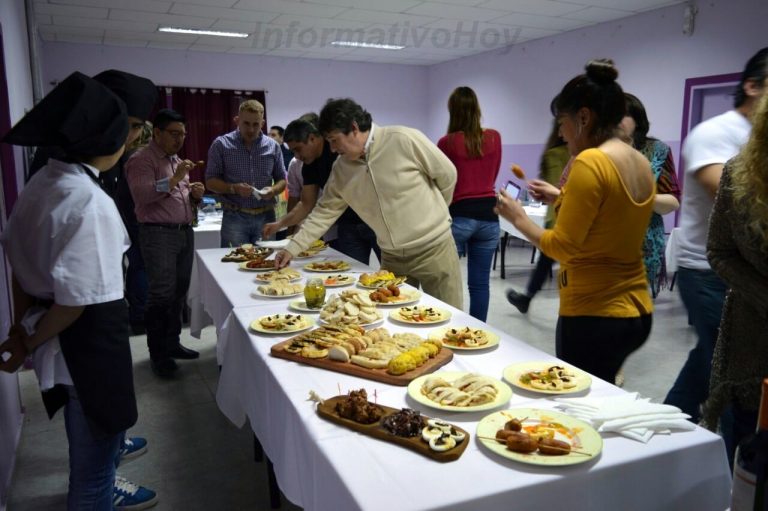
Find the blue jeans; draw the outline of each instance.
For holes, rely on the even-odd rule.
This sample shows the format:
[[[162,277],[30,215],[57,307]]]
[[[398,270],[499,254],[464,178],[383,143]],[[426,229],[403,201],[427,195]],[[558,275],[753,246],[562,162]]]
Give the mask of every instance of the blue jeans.
[[[275,222],[275,213],[273,209],[257,215],[253,215],[239,211],[224,209],[223,216],[221,234],[221,248],[237,247],[247,243],[253,244],[261,239],[263,226],[267,223]]]
[[[69,400],[65,407],[64,414],[66,431],[69,444],[69,461],[70,469],[67,511],[112,511],[113,492],[115,476],[115,470],[119,456],[119,451],[124,439],[124,432],[112,435],[96,431],[91,426],[85,416],[76,392],[74,386],[67,386]]]
[[[148,284],[146,271],[138,239],[130,245],[131,246],[126,253],[128,261],[128,267],[126,273],[126,297],[129,307],[129,320],[132,325],[143,325],[148,289]]]
[[[485,221],[462,217],[457,217],[453,219],[451,229],[459,256],[468,255],[468,286],[470,298],[470,315],[482,321],[486,321],[490,294],[489,287],[490,271],[494,252],[498,246],[500,230],[498,221]]]
[[[679,267],[677,273],[677,281],[681,297],[698,337],[697,345],[690,351],[688,358],[666,398],[665,403],[679,407],[683,412],[691,415],[691,421],[698,422],[700,417],[700,406],[708,397],[712,358],[718,334],[726,290],[726,284],[711,270],[696,270]]]
[[[381,251],[377,243],[374,231],[365,223],[358,224],[338,224],[337,231],[337,239],[333,240],[330,244],[333,248],[341,252],[366,265],[370,263],[370,254],[372,249],[380,262],[381,260]]]

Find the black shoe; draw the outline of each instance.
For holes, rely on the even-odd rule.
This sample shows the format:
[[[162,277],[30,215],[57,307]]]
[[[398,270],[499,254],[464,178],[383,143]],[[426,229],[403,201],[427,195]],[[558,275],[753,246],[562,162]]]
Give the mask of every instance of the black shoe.
[[[178,366],[174,360],[170,358],[166,358],[168,359],[151,360],[151,368],[155,375],[162,378],[172,378],[177,370]]]
[[[179,344],[169,350],[169,357],[177,359],[195,359],[199,358],[199,352],[191,349],[186,348],[180,344]]]
[[[506,296],[509,303],[513,305],[523,314],[527,313],[531,299],[530,297],[524,294],[516,292],[512,289],[508,289]]]

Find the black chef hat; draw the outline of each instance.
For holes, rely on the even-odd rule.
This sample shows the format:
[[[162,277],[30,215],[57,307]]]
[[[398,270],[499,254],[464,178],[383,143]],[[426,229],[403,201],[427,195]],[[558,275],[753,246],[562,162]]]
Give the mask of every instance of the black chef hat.
[[[115,153],[126,141],[128,130],[127,116],[124,102],[103,85],[79,72],[74,72],[59,84],[30,111],[3,137],[2,142],[24,146],[58,146],[68,154],[87,157],[110,155]]]
[[[135,117],[143,121],[146,121],[156,102],[157,96],[157,89],[153,82],[146,78],[135,75],[123,71],[111,69],[100,73],[94,76],[93,79],[101,83],[107,87],[125,102],[128,115]]]

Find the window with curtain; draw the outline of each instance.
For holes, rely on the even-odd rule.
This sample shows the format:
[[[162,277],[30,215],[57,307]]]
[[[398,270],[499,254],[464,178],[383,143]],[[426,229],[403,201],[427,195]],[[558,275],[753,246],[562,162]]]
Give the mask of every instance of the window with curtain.
[[[263,133],[267,134],[267,112],[265,91],[254,91],[181,87],[159,87],[158,102],[150,117],[151,120],[160,108],[170,108],[184,115],[187,121],[186,128],[188,134],[179,156],[194,161],[206,161],[209,147],[215,138],[237,128],[233,119],[237,114],[240,103],[247,99],[255,99],[265,106],[265,119]],[[205,167],[197,167],[189,174],[192,181],[204,181]]]

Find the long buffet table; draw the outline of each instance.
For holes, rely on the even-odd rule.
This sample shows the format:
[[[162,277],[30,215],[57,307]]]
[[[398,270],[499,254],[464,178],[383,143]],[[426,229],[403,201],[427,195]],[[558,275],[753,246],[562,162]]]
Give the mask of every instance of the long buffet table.
[[[681,509],[722,510],[728,506],[730,475],[721,438],[701,428],[691,432],[656,435],[646,444],[610,434],[605,435],[602,455],[589,463],[561,468],[525,465],[497,456],[478,443],[474,435],[477,422],[490,412],[447,413],[420,405],[407,395],[405,387],[393,386],[272,357],[268,354],[272,345],[291,336],[258,334],[248,328],[251,321],[263,315],[288,312],[288,299],[255,299],[249,295],[256,285],[252,274],[239,271],[236,264],[219,262],[226,249],[197,251],[201,299],[219,331],[219,360],[222,366],[216,399],[221,410],[232,422],[241,427],[247,419],[273,464],[280,487],[289,500],[307,509],[423,510],[538,509],[551,505],[570,509],[675,510]],[[470,432],[469,446],[458,461],[441,464],[390,443],[369,438],[326,421],[315,415],[315,404],[307,399],[310,389],[325,398],[364,387],[381,404],[397,408],[409,406],[428,416],[444,418]],[[456,352],[452,361],[440,370],[475,372],[501,379],[503,367],[518,362],[556,359],[425,294],[420,304],[434,304],[452,311],[451,325],[481,326],[502,336],[496,348],[477,352]],[[546,396],[515,389],[512,399],[500,409],[526,407],[552,409],[556,403]],[[625,392],[595,377],[588,396],[611,396]],[[425,335],[435,327],[402,325],[386,319],[383,326],[391,331],[417,331]],[[335,258],[340,255],[328,249],[322,256]]]

